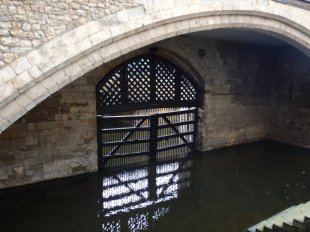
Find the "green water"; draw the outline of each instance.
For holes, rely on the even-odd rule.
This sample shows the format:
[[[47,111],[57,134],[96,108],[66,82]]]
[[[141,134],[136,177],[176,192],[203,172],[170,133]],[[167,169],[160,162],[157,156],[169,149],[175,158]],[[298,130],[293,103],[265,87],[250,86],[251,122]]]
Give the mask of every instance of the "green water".
[[[94,174],[85,175],[0,191],[0,232],[8,232],[64,231],[68,232],[79,231],[181,231],[234,232],[241,231],[274,214],[291,206],[310,201],[310,151],[276,143],[265,142],[245,145],[199,154],[180,160],[128,168],[120,170],[108,170],[101,176]]]

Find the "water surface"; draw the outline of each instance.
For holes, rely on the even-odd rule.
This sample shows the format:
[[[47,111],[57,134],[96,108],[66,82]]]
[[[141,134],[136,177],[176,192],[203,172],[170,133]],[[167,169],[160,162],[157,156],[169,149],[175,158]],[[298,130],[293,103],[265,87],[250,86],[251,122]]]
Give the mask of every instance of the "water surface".
[[[125,168],[118,170],[105,170],[104,175],[92,174],[84,175],[0,191],[0,228],[1,232],[27,231],[31,232],[42,231],[83,231],[178,231],[238,232],[270,216],[291,206],[310,201],[310,151],[277,143],[265,142],[238,146],[200,154],[195,154],[184,159]]]

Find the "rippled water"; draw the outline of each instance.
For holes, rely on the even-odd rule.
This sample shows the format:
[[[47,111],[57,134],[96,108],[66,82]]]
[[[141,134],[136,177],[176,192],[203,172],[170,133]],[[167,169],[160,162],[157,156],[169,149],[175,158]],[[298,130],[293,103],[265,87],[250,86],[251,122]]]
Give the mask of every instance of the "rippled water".
[[[245,145],[199,154],[183,159],[118,170],[108,170],[101,176],[94,174],[85,175],[0,191],[0,231],[29,231],[33,232],[40,231],[170,231],[187,231],[229,232],[240,231],[270,216],[291,206],[310,201],[310,151],[275,143],[266,142]]]

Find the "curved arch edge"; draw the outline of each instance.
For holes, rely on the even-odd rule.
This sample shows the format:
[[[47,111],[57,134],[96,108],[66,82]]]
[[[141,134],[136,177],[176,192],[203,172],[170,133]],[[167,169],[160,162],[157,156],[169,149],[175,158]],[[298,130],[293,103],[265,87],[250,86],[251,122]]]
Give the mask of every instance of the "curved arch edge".
[[[223,28],[239,28],[260,30],[283,37],[295,46],[304,49],[310,58],[310,34],[309,29],[304,27],[304,23],[300,24],[300,17],[294,16],[299,20],[293,21],[293,26],[287,23],[292,22],[293,12],[289,19],[283,17],[283,12],[261,6],[246,6],[241,10],[236,8],[237,4],[227,5],[211,5],[207,4],[199,5],[195,5],[160,11],[150,14],[141,16],[128,22],[115,26],[108,27],[98,21],[92,22],[51,41],[40,48],[31,52],[24,57],[22,57],[0,70],[0,120],[0,133],[40,102],[55,92],[91,70],[105,63],[131,51],[164,39],[191,32]],[[221,6],[221,10],[210,13],[211,9],[215,10]],[[77,33],[83,37],[76,37]],[[257,15],[249,15],[250,12]],[[64,40],[66,35],[69,39]],[[56,52],[61,49],[60,53]]]

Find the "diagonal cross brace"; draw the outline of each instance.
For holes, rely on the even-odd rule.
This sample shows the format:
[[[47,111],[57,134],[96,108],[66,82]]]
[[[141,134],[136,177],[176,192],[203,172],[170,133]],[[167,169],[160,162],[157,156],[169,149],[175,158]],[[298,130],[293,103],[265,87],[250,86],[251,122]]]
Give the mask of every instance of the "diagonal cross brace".
[[[164,193],[173,182],[176,175],[180,173],[184,166],[187,162],[187,160],[184,160],[177,170],[173,172],[173,175],[168,182],[163,188],[162,192],[159,194],[158,198],[164,194]]]
[[[185,144],[189,143],[187,139],[181,134],[180,133],[178,129],[179,128],[175,128],[177,127],[173,125],[169,119],[165,116],[161,116],[168,125],[170,125],[170,126],[174,131],[175,133],[179,134],[179,136],[184,143]],[[191,145],[186,145],[191,148],[192,148]]]
[[[130,137],[135,131],[131,131],[127,133],[121,140],[123,142],[127,141]],[[112,151],[106,156],[110,156],[114,154],[122,145],[123,144],[119,144],[119,145],[113,148]],[[144,118],[145,119],[141,119],[134,127],[134,128],[138,128],[143,124],[146,119]]]

